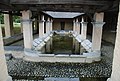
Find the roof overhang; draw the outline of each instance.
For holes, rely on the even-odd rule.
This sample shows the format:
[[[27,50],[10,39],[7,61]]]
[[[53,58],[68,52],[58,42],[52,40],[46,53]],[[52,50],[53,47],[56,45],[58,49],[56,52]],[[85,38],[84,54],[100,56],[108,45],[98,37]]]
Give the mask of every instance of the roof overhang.
[[[84,13],[71,12],[58,12],[46,11],[42,11],[45,13],[49,15],[54,18],[73,18],[77,16],[83,15]]]

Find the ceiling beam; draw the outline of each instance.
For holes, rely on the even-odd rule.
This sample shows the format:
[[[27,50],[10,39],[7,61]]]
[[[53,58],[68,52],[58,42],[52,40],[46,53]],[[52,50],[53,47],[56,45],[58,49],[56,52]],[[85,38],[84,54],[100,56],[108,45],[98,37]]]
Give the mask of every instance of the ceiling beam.
[[[13,15],[21,16],[23,15],[19,12],[10,12],[0,11],[0,13]]]
[[[10,3],[13,4],[78,4],[83,5],[81,4],[88,5],[107,5],[111,3],[112,3],[113,0],[109,1],[110,0],[10,0]]]
[[[101,12],[112,10],[116,10],[117,11],[119,0],[110,0],[112,1],[106,0],[1,0],[0,5],[0,11],[16,11],[27,10],[29,9],[33,11],[60,11],[65,12],[63,11],[72,12],[81,12],[86,13],[84,12],[88,13]]]

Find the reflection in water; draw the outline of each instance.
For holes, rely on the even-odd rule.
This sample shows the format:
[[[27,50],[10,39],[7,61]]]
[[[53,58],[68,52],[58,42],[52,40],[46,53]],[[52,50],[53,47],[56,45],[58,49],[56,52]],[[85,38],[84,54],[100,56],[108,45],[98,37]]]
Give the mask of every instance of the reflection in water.
[[[71,54],[72,52],[72,44],[73,40],[72,37],[68,36],[65,36],[61,35],[63,36],[56,35],[54,36],[53,37],[53,46],[52,44],[53,52],[51,53],[58,54]]]
[[[73,53],[76,54],[80,54],[80,43],[78,42],[77,41],[78,40],[72,39],[76,41],[73,42],[74,44],[74,49]]]
[[[46,53],[50,53],[51,51],[51,40],[47,42],[46,45]]]
[[[55,35],[51,38],[50,39],[42,49],[43,50],[41,50],[43,54],[83,54],[81,53],[85,52],[85,50],[75,38],[74,39],[72,35],[56,35],[58,34]],[[44,50],[45,48],[45,52]]]

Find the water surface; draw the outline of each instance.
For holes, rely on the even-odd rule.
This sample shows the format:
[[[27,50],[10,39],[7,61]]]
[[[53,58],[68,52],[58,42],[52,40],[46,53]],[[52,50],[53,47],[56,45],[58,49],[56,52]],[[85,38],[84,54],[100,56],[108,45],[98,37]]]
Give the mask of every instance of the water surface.
[[[84,51],[85,53],[85,50],[77,40],[71,35],[60,35],[57,34],[53,35],[53,36],[46,44],[42,49],[42,53],[45,54],[57,54],[55,55],[60,54],[66,54],[70,55],[71,54],[75,54],[79,55],[83,53]]]

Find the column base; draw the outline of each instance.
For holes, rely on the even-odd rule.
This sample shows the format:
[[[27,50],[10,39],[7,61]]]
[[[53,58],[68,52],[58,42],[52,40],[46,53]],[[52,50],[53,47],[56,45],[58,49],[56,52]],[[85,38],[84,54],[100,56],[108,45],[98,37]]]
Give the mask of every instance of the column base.
[[[12,81],[12,77],[10,76],[9,75],[6,81]]]

